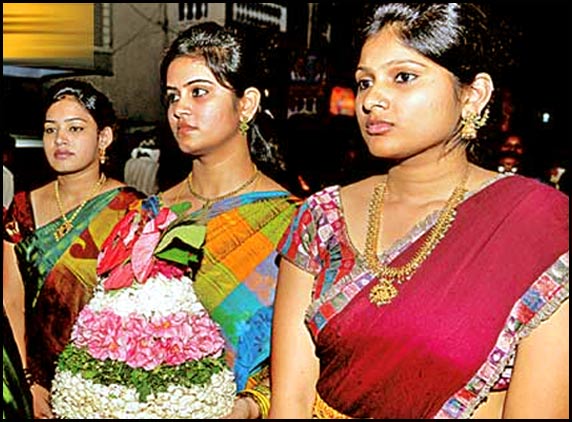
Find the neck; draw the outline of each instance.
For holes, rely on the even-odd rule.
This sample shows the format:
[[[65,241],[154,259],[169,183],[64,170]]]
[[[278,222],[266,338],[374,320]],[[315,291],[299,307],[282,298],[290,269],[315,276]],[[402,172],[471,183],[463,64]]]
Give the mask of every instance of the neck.
[[[223,195],[235,189],[244,182],[250,179],[256,170],[254,163],[249,159],[234,163],[220,163],[213,165],[205,164],[197,161],[193,163],[191,182],[194,191],[205,197],[212,198]]]
[[[84,173],[60,174],[57,177],[60,193],[68,197],[85,197],[86,193],[90,191],[94,185],[99,182],[103,174],[99,170]]]
[[[391,198],[396,201],[407,201],[416,203],[420,203],[442,199],[445,200],[450,196],[451,192],[461,181],[466,172],[472,167],[464,154],[463,155],[449,156],[441,158],[439,162],[423,163],[414,163],[407,162],[401,163],[391,168],[388,173],[387,180],[387,188]]]

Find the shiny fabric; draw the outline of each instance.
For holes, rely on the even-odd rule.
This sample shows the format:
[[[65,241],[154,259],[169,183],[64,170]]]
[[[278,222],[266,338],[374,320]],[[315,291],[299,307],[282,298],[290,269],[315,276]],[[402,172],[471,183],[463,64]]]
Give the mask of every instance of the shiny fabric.
[[[49,389],[54,373],[56,359],[68,342],[73,324],[79,312],[91,296],[92,289],[96,284],[96,261],[101,245],[116,224],[123,216],[130,203],[141,197],[140,193],[131,188],[122,188],[105,192],[89,200],[74,221],[74,228],[59,241],[55,241],[53,233],[64,222],[61,217],[41,227],[36,228],[29,193],[21,192],[16,195],[4,222],[4,239],[15,244],[15,249],[25,289],[27,346],[28,350],[28,366],[40,384]],[[71,210],[68,216],[75,210]]]
[[[271,319],[278,271],[276,246],[290,223],[298,204],[297,199],[282,192],[253,192],[217,203],[209,210],[204,255],[196,279],[195,288],[196,294],[214,319],[221,327],[228,343],[227,354],[230,365],[234,368],[238,390],[245,388],[248,379],[263,369],[268,363],[270,352]]]
[[[32,399],[29,387],[26,381],[19,352],[6,314],[3,307],[3,318],[2,322],[3,340],[3,419],[12,420],[33,419],[32,404]]]
[[[467,195],[449,232],[410,280],[398,286],[399,294],[390,305],[378,307],[369,302],[368,293],[376,281],[364,258],[353,246],[347,234],[338,187],[330,187],[310,197],[301,207],[289,231],[280,242],[279,251],[287,259],[315,276],[313,302],[307,312],[307,323],[315,342],[321,370],[317,390],[322,399],[337,411],[355,418],[468,418],[494,388],[506,388],[510,382],[510,370],[517,344],[545,319],[549,317],[569,295],[569,270],[568,197],[539,182],[519,176],[498,177],[477,192]],[[379,258],[399,266],[408,261],[437,217],[435,213],[421,222],[403,239]]]
[[[205,223],[207,228],[200,266],[196,275],[194,285],[195,293],[210,315],[220,325],[226,344],[226,354],[227,362],[234,372],[238,390],[255,385],[262,374],[266,374],[270,353],[270,339],[272,306],[274,299],[278,267],[276,245],[289,225],[299,203],[298,199],[283,191],[249,193],[229,198],[213,204],[206,213],[201,209],[189,214],[190,202],[174,204],[171,209],[180,216],[188,214],[188,218]],[[141,209],[144,214],[160,209],[152,203],[161,201],[159,195],[150,197],[142,203]],[[168,232],[169,227],[162,235]]]

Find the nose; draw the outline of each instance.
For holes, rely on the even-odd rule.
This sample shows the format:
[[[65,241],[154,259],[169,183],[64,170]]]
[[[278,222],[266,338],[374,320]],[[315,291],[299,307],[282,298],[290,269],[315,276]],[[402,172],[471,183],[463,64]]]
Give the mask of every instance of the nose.
[[[66,137],[65,131],[64,131],[60,129],[56,129],[55,136],[55,144],[58,146],[67,144],[68,142],[67,135]]]
[[[188,101],[184,95],[180,95],[182,96],[175,102],[171,105],[172,109],[173,116],[178,119],[186,115],[190,115],[191,114],[191,110],[190,101]]]
[[[373,89],[373,86],[365,95],[364,99],[362,103],[362,111],[367,114],[371,113],[376,107],[384,110],[388,109],[390,104],[389,99],[385,92],[381,88]]]

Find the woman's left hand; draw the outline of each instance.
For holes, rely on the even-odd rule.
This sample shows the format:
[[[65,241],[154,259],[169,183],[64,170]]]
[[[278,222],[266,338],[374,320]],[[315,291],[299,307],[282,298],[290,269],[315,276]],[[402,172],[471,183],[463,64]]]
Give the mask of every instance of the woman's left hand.
[[[231,413],[224,417],[223,419],[255,419],[259,417],[258,407],[254,400],[248,397],[237,397],[235,400],[233,409],[232,409]]]

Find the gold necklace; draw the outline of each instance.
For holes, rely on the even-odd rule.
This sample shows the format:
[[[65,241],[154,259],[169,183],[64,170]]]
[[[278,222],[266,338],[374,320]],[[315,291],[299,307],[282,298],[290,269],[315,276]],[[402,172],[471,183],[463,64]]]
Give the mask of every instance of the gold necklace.
[[[414,273],[435,248],[450,228],[456,216],[457,207],[466,193],[465,184],[468,178],[468,168],[461,181],[448,199],[437,220],[431,229],[422,245],[410,261],[400,267],[391,267],[380,262],[376,252],[384,198],[387,186],[387,180],[376,186],[369,205],[365,249],[365,259],[369,267],[379,279],[378,283],[371,288],[369,295],[369,301],[378,306],[389,304],[399,293],[394,283],[401,284],[410,279]]]
[[[86,198],[76,209],[69,219],[67,218],[66,213],[63,206],[60,195],[59,186],[59,182],[57,178],[54,185],[55,189],[55,195],[57,204],[62,217],[64,221],[55,231],[53,234],[56,241],[58,241],[64,237],[68,233],[72,230],[73,226],[73,221],[78,215],[83,208],[87,203],[96,193],[104,183],[106,180],[106,176],[102,173],[97,183],[95,184],[90,193]]]
[[[189,174],[187,178],[187,183],[190,194],[204,203],[204,208],[207,209],[214,203],[233,196],[244,190],[255,182],[258,178],[260,174],[258,168],[254,164],[254,172],[252,176],[247,180],[235,189],[225,194],[216,197],[208,198],[198,193],[193,189],[192,184],[192,170]]]

